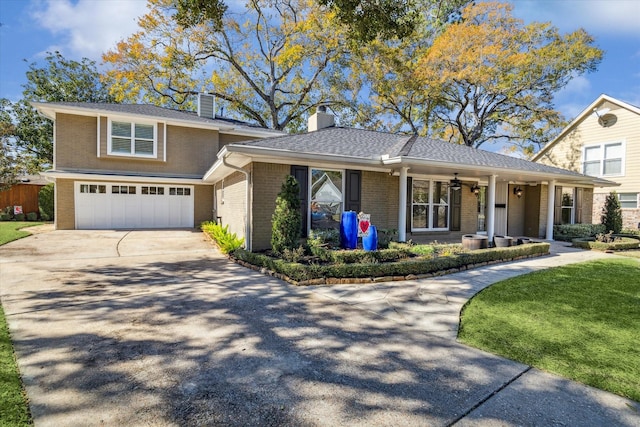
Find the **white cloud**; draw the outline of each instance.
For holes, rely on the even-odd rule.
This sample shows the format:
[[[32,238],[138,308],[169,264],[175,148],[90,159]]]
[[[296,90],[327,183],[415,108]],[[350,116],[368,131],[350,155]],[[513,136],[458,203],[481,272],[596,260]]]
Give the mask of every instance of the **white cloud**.
[[[137,31],[137,19],[145,13],[147,9],[145,0],[79,0],[75,2],[68,0],[45,0],[32,14],[36,23],[58,37],[57,45],[47,50],[60,50],[98,61],[102,53],[115,46],[118,41]]]
[[[640,36],[640,26],[637,19],[640,15],[640,2],[636,0],[512,0],[515,15],[527,21],[550,21],[564,32],[573,31],[579,28],[583,28],[589,32],[595,32],[601,34],[622,34]]]

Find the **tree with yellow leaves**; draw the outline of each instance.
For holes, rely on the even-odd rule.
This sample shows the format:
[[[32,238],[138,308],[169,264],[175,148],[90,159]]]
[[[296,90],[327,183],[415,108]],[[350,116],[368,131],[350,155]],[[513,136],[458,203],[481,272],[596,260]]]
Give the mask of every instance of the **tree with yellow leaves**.
[[[110,84],[112,94],[121,102],[141,101],[160,105],[192,108],[195,93],[206,91],[216,96],[226,108],[225,115],[255,122],[261,126],[281,130],[296,130],[301,129],[304,117],[318,105],[330,104],[341,95],[332,92],[332,86],[328,81],[340,77],[341,61],[346,50],[340,25],[332,25],[332,15],[312,0],[250,0],[243,11],[228,9],[223,2],[217,2],[218,6],[205,9],[203,0],[149,0],[150,12],[139,20],[140,31],[119,43],[115,49],[106,53],[103,58],[111,67],[106,76]]]
[[[526,25],[511,15],[512,6],[504,3],[490,2],[478,2],[463,8],[460,21],[449,25],[421,58],[415,76],[421,83],[430,98],[438,101],[435,111],[440,133],[451,141],[477,147],[487,142],[506,138],[512,146],[520,147],[526,154],[530,154],[543,143],[549,140],[549,135],[562,125],[562,117],[554,108],[554,95],[575,77],[595,69],[604,53],[594,45],[594,39],[582,29],[563,35],[549,23],[533,23]]]

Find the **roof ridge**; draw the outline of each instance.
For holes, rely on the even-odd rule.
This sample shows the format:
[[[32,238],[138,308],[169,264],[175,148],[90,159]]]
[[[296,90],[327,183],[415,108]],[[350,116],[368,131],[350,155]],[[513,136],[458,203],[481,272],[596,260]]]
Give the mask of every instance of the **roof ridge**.
[[[406,156],[410,153],[411,149],[413,146],[418,137],[418,135],[413,133],[398,152],[397,156]]]

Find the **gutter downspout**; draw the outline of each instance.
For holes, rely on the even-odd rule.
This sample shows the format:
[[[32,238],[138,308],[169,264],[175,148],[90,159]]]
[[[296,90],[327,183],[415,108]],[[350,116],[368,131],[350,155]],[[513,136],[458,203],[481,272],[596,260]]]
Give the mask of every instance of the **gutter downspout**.
[[[245,249],[251,253],[252,248],[251,235],[251,191],[250,193],[251,185],[251,174],[243,169],[237,166],[229,164],[226,159],[230,153],[226,153],[222,158],[223,165],[229,168],[244,174],[246,179],[245,182],[246,199],[245,210]]]

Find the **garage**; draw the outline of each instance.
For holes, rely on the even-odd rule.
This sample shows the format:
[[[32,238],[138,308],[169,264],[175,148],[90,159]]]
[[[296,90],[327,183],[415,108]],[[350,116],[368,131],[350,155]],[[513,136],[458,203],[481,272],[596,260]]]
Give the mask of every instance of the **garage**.
[[[194,186],[152,183],[94,182],[75,182],[75,217],[77,229],[129,229],[152,228],[194,228]]]

